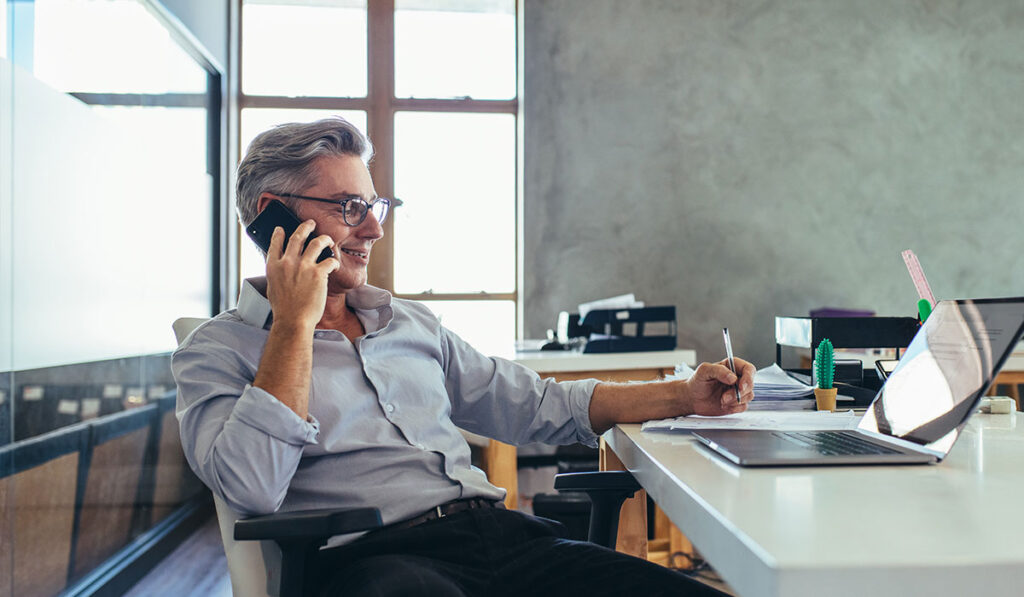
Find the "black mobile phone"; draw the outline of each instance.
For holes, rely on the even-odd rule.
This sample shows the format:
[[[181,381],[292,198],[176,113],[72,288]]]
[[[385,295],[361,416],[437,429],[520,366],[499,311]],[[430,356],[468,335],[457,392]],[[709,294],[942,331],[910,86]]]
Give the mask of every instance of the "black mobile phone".
[[[278,200],[272,200],[260,214],[246,228],[247,233],[265,253],[269,250],[272,234],[275,228],[280,226],[285,232],[284,247],[287,247],[288,240],[301,223],[300,219],[291,210]],[[335,256],[331,247],[325,247],[317,259],[318,263]],[[307,238],[304,248],[317,236],[316,230]]]

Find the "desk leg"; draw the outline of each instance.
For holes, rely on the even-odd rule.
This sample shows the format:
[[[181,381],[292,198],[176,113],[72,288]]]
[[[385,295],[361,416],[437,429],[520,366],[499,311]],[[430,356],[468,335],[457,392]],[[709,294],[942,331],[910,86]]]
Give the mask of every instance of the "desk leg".
[[[494,485],[506,489],[507,493],[504,503],[507,509],[518,509],[518,486],[517,453],[516,447],[491,439],[487,448],[484,449],[483,458],[488,480]]]
[[[665,516],[668,527],[669,535],[669,567],[678,569],[689,570],[694,570],[693,563],[697,555],[693,545],[677,526],[670,521]],[[676,555],[683,556],[677,559]]]
[[[618,530],[618,534],[616,547],[617,551],[645,559],[648,555],[647,536],[647,498],[646,491],[640,490],[633,497],[626,500],[621,509]],[[600,442],[600,470],[627,470],[622,463],[602,438]]]

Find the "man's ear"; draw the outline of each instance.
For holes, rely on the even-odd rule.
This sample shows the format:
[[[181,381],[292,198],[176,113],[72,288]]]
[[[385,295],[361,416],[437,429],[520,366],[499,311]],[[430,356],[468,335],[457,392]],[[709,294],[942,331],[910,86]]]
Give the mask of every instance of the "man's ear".
[[[263,192],[258,199],[256,209],[257,207],[257,214],[263,211],[269,203],[271,201],[275,199],[275,198],[271,193]]]

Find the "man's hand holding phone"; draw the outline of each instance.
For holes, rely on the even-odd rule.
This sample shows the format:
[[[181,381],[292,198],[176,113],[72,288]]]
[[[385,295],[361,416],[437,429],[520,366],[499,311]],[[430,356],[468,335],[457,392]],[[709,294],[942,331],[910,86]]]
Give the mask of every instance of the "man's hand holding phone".
[[[334,243],[333,239],[327,235],[316,236],[306,244],[306,239],[315,231],[315,221],[307,220],[298,226],[285,245],[285,230],[275,226],[267,253],[267,297],[273,310],[275,322],[296,326],[304,330],[312,330],[324,315],[329,275],[340,267],[340,262],[334,256],[317,262],[318,257],[324,249],[330,250]]]

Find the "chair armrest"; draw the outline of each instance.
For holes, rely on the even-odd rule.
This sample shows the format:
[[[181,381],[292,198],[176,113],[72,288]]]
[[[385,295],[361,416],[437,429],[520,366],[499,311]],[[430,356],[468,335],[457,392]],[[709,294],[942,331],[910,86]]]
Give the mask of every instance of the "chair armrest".
[[[616,546],[619,513],[624,502],[642,487],[628,471],[599,471],[595,472],[567,473],[556,475],[554,486],[558,491],[585,491],[591,499],[591,512],[588,538],[592,542],[614,550]]]
[[[351,533],[379,528],[382,524],[379,510],[375,508],[342,508],[288,512],[259,516],[236,521],[234,527],[234,539],[239,540],[294,540],[324,538],[335,535]]]
[[[619,491],[623,490],[633,492],[641,489],[641,485],[636,481],[632,474],[627,471],[597,471],[593,472],[564,473],[555,476],[554,489],[561,491]]]

